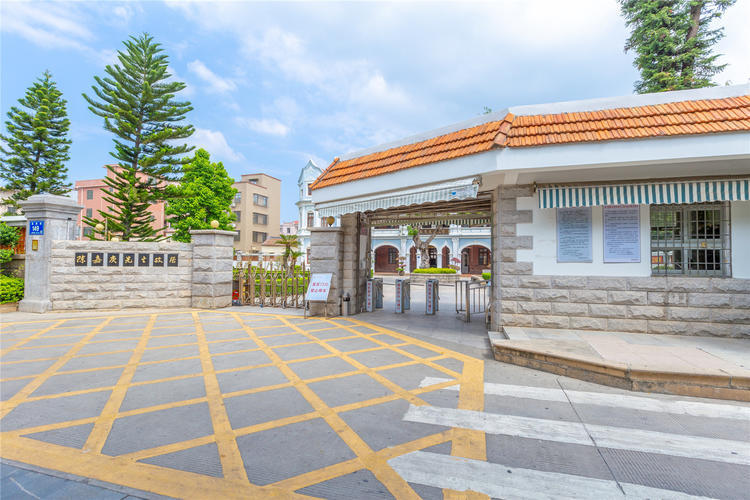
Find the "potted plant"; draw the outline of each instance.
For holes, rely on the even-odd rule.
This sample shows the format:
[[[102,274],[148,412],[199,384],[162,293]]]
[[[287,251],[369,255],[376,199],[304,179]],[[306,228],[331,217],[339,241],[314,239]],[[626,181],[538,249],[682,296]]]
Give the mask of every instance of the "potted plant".
[[[399,276],[403,276],[404,274],[404,268],[402,267],[398,267],[397,270]]]

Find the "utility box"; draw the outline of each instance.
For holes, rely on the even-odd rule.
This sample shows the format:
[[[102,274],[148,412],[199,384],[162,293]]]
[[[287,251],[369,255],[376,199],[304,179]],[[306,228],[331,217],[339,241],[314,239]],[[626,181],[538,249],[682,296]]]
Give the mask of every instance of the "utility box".
[[[427,279],[425,285],[425,315],[435,315],[439,308],[439,280],[435,279]]]
[[[397,279],[395,283],[395,289],[396,293],[395,302],[395,313],[402,313],[406,310],[410,310],[410,281],[407,279]]]

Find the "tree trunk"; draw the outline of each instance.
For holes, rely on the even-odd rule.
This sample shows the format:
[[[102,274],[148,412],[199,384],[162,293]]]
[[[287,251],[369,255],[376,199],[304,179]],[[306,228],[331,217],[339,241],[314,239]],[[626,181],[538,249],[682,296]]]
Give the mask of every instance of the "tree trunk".
[[[688,32],[686,38],[686,42],[693,38],[697,36],[700,24],[700,17],[703,5],[703,2],[691,6],[690,11],[691,23],[691,27]]]

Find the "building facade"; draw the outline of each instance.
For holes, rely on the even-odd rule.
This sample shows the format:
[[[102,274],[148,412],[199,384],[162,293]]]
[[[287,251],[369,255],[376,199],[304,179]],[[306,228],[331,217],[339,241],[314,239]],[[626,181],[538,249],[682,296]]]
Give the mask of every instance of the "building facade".
[[[112,188],[106,185],[103,179],[86,180],[76,181],[74,187],[78,204],[84,207],[78,216],[77,225],[78,239],[84,239],[92,232],[91,228],[83,222],[83,217],[101,218],[98,211],[110,212],[112,204],[107,202],[104,198],[106,190],[111,192]],[[153,203],[149,208],[148,211],[153,217],[152,227],[162,234],[166,234],[168,230],[166,219],[164,202]],[[115,175],[108,167],[118,167],[115,165],[104,165],[105,176],[110,178]]]
[[[281,181],[267,174],[259,173],[242,175],[240,181],[234,183],[233,187],[237,189],[231,208],[236,217],[235,223],[236,232],[234,249],[248,253],[259,253],[264,241],[271,237],[278,237],[280,228]]]
[[[298,194],[299,198],[295,205],[298,207],[299,218],[299,222],[297,234],[299,243],[299,249],[303,254],[302,258],[306,264],[309,262],[310,245],[310,229],[316,227],[321,227],[322,222],[318,214],[313,205],[310,186],[318,177],[323,171],[310,159],[302,169],[298,178]]]
[[[285,222],[280,225],[280,234],[285,235],[296,235],[299,229],[299,221],[295,220],[296,221]]]
[[[388,144],[337,158],[311,187],[316,210],[323,216],[340,216],[341,231],[313,231],[314,247],[310,270],[331,268],[338,296],[348,294],[361,311],[370,256],[362,252],[361,240],[372,237],[365,224],[384,220],[390,225],[439,223],[449,219],[491,221],[491,328],[524,327],[750,337],[750,169],[750,84],[513,107]],[[330,301],[327,308],[335,311],[336,302]]]

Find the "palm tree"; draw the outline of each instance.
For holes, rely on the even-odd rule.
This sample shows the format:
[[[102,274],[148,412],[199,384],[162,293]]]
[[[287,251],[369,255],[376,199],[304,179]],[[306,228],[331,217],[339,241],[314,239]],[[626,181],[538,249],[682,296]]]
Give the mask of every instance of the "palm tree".
[[[283,260],[285,265],[291,260],[292,254],[299,245],[299,241],[297,235],[287,234],[281,234],[279,244],[284,246]]]

